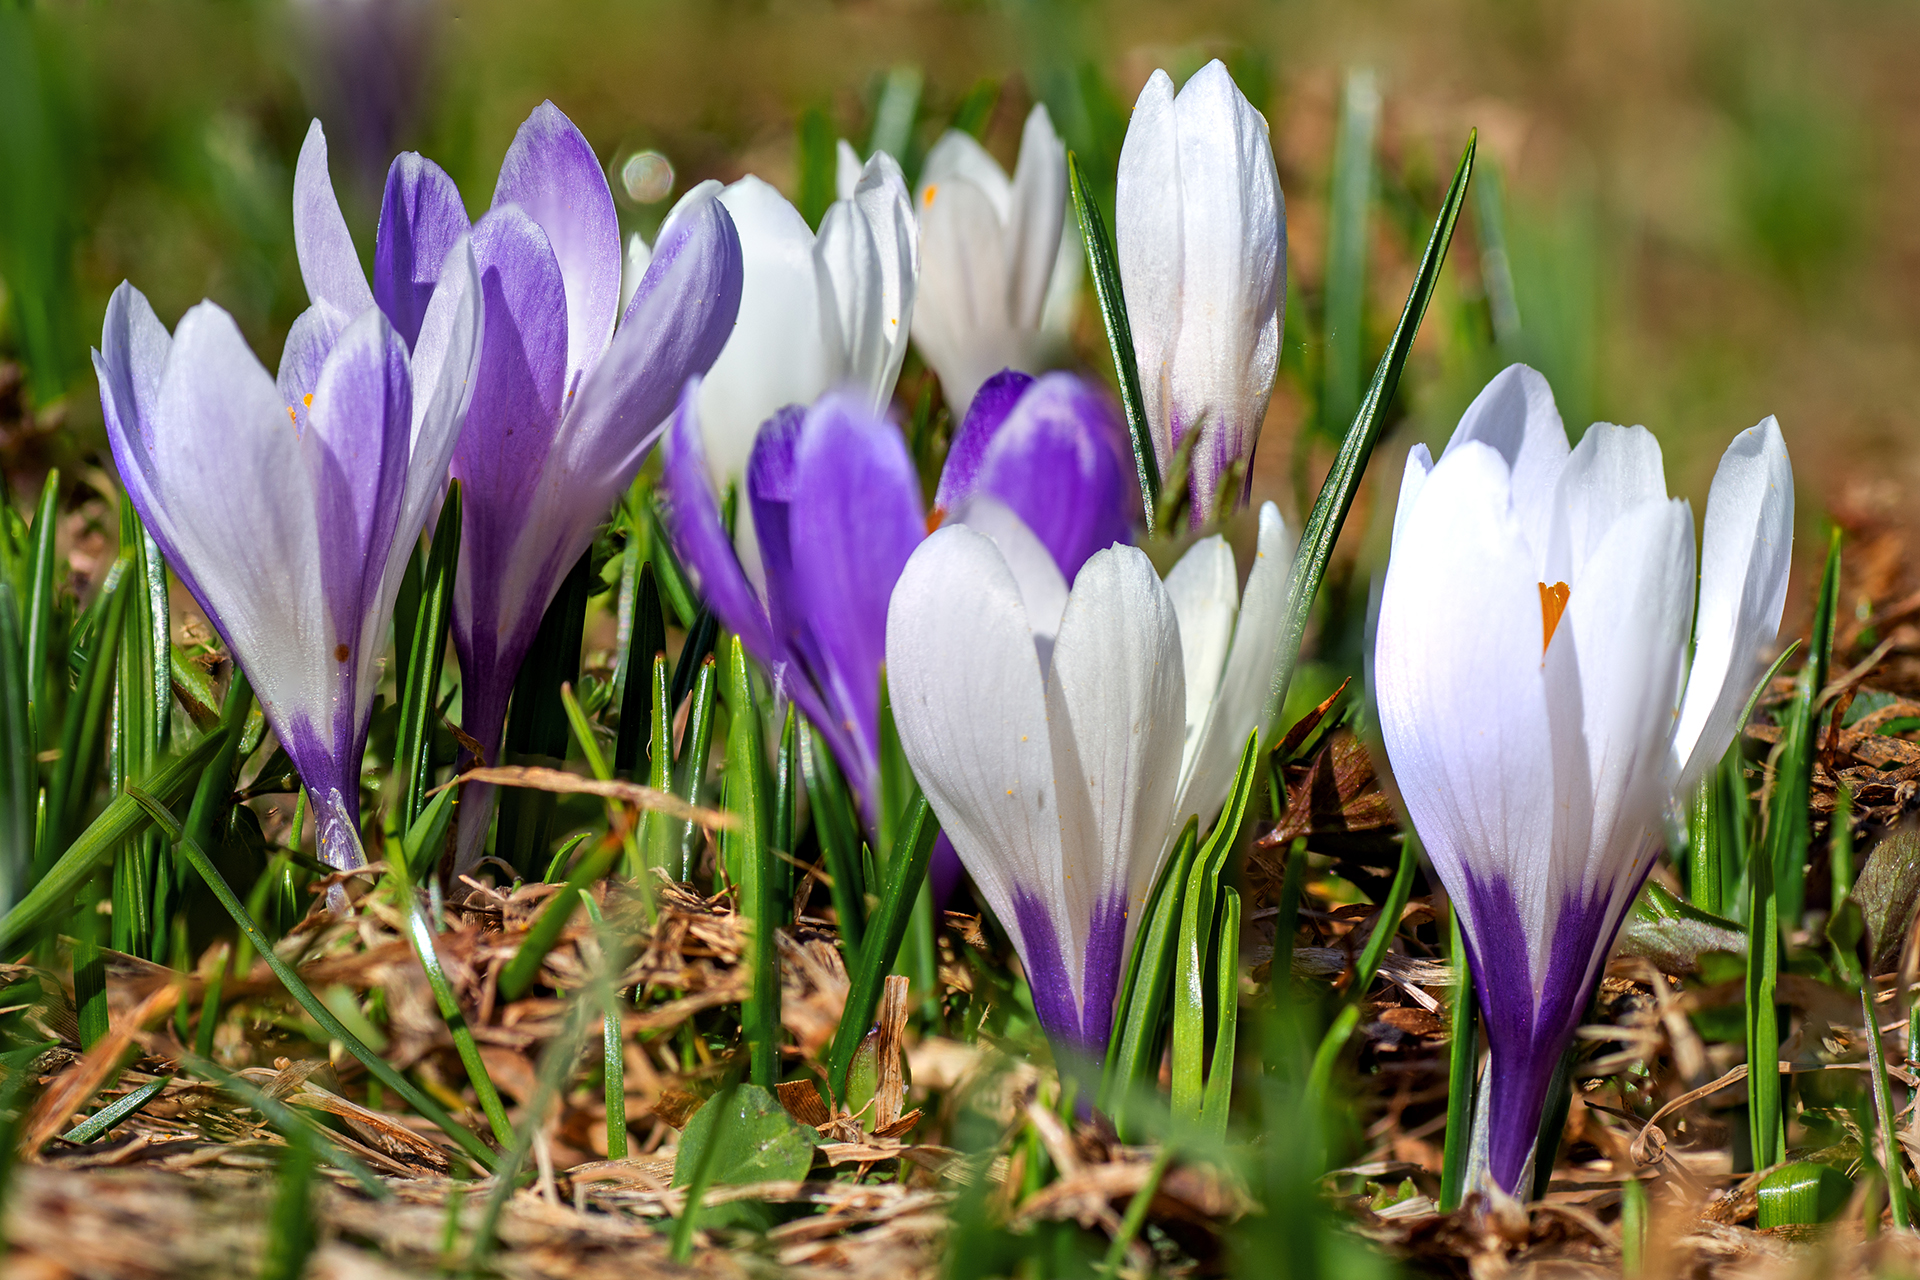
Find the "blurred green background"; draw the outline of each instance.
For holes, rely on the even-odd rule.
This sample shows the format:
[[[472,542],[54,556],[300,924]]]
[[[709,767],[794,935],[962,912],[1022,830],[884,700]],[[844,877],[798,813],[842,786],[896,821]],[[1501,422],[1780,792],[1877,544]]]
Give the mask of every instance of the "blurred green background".
[[[1446,0],[1362,5],[1246,2],[1151,4],[1026,0],[866,0],[860,3],[632,0],[536,5],[498,0],[195,0],[183,3],[8,3],[0,15],[0,462],[18,494],[52,463],[80,469],[102,457],[97,397],[87,356],[112,286],[132,278],[168,323],[204,295],[232,310],[271,368],[286,326],[306,303],[291,248],[292,163],[311,114],[327,121],[336,179],[365,252],[390,150],[419,148],[451,171],[477,213],[514,128],[546,96],[581,125],[613,172],[624,220],[646,232],[692,181],[756,171],[808,205],[806,154],[838,136],[907,138],[908,167],[958,114],[1009,164],[1028,103],[1041,99],[1098,181],[1108,185],[1132,97],[1156,65],[1181,77],[1218,55],[1271,122],[1289,215],[1289,340],[1255,486],[1293,512],[1329,456],[1323,442],[1394,321],[1418,244],[1470,125],[1480,128],[1483,170],[1397,409],[1411,434],[1439,442],[1479,383],[1511,358],[1547,372],[1571,428],[1596,419],[1647,423],[1666,444],[1671,485],[1700,508],[1724,441],[1769,412],[1780,416],[1800,474],[1802,525],[1829,504],[1897,506],[1914,469],[1912,406],[1920,389],[1920,220],[1913,215],[1920,163],[1920,6],[1886,0],[1833,3]],[[1377,88],[1376,172],[1351,167],[1346,221],[1329,216],[1340,136],[1363,134],[1366,80]],[[621,165],[638,150],[658,150],[674,166],[673,192],[646,205],[625,196]],[[1103,363],[1091,306],[1082,306],[1080,350]],[[1383,455],[1375,477],[1397,485],[1397,456]],[[1378,503],[1353,529],[1379,528]]]

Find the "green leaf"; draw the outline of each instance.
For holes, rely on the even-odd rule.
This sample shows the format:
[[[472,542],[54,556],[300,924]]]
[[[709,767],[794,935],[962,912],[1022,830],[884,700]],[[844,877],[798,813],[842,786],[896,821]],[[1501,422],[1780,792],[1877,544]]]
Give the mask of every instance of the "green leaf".
[[[203,849],[188,835],[159,796],[130,785],[127,796],[174,841],[261,958],[265,960],[287,991],[333,1040],[337,1040],[379,1080],[440,1129],[476,1163],[490,1171],[495,1165],[495,1153],[444,1109],[353,1034],[279,955]]]
[[[580,901],[580,893],[605,876],[619,855],[620,846],[603,840],[598,846],[577,861],[562,890],[552,895],[520,943],[518,949],[502,971],[499,981],[500,996],[509,1001],[518,999],[530,989],[546,956],[558,942]]]
[[[1316,1051],[1309,1074],[1307,1088],[1309,1097],[1323,1103],[1328,1098],[1334,1064],[1359,1023],[1361,1005],[1396,932],[1410,894],[1413,873],[1418,863],[1418,842],[1411,831],[1403,839],[1400,862],[1394,879],[1376,917],[1376,924],[1355,964],[1344,1005]]]
[[[47,820],[41,834],[39,866],[49,865],[78,826],[92,797],[99,770],[117,672],[116,659],[128,600],[139,587],[123,561],[116,565],[117,577],[112,573],[102,595],[100,618],[80,687],[68,704],[62,727],[59,750],[47,796]]]
[[[26,682],[29,696],[37,708],[36,716],[43,742],[52,729],[55,697],[51,696],[49,666],[55,649],[56,541],[60,472],[56,469],[48,471],[31,526],[32,547],[26,603]]]
[[[1449,903],[1449,955],[1454,972],[1449,1011],[1449,1059],[1447,1116],[1439,1210],[1449,1214],[1458,1208],[1464,1195],[1470,1151],[1477,1063],[1477,1004],[1459,915]]]
[[[114,1127],[143,1108],[163,1091],[174,1077],[167,1074],[134,1089],[92,1114],[61,1136],[62,1141],[79,1144],[93,1141],[109,1132]]]
[[[1758,1189],[1758,1229],[1765,1230],[1789,1226],[1813,1225],[1829,1221],[1845,1207],[1853,1193],[1853,1182],[1839,1169],[1823,1163],[1804,1161],[1785,1165],[1770,1171],[1761,1179]]]
[[[462,528],[462,492],[459,480],[450,482],[421,576],[419,604],[404,655],[406,663],[401,689],[399,729],[395,749],[395,782],[400,801],[397,826],[404,831],[412,828],[426,807],[431,782],[433,730],[438,710],[437,698],[450,621]]]
[[[1825,707],[1820,700],[1827,682],[1832,640],[1838,610],[1841,530],[1831,530],[1827,560],[1816,600],[1810,644],[1782,729],[1766,841],[1773,859],[1781,925],[1790,931],[1799,927],[1804,907],[1805,874],[1811,840],[1809,799]]]
[[[949,129],[971,135],[977,140],[983,137],[1002,92],[999,78],[987,76],[976,81],[956,107],[949,123]]]
[[[1719,952],[1744,954],[1747,943],[1745,927],[1680,899],[1655,881],[1649,880],[1636,900],[1622,928],[1618,949],[1621,954],[1646,957],[1670,973],[1697,973],[1701,955]]]
[[[824,109],[814,105],[800,115],[796,132],[797,186],[795,207],[811,229],[817,231],[828,209],[836,198],[837,151],[835,127]]]
[[[770,1090],[747,1082],[736,1087],[728,1097],[723,1091],[699,1109],[689,1121],[680,1138],[671,1187],[690,1188],[699,1163],[710,1162],[712,1184],[736,1186],[768,1181],[802,1180],[810,1168],[818,1138],[815,1131],[794,1121]]]
[[[1084,249],[1116,373],[1143,500],[1143,512],[1147,532],[1152,535],[1161,498],[1161,478],[1150,426],[1147,420],[1133,340],[1117,264],[1117,252],[1075,153],[1070,149],[1067,156],[1071,195],[1081,229]]]
[[[899,845],[889,867],[885,895],[873,920],[850,982],[848,997],[827,1058],[829,1089],[844,1099],[849,1066],[862,1038],[872,1026],[885,978],[892,968],[908,928],[915,901],[920,895],[939,825],[923,795],[916,795],[903,823]]]
[[[672,792],[674,757],[671,718],[673,705],[670,700],[668,663],[664,654],[656,654],[649,679],[651,735],[654,750],[649,763],[647,785],[663,792]],[[649,811],[641,817],[641,843],[647,868],[678,870],[679,862],[675,833],[678,825],[664,813]]]
[[[703,659],[693,681],[683,749],[675,765],[673,793],[690,805],[698,805],[707,767],[714,725],[715,695],[718,683],[717,665],[711,657]],[[674,819],[669,822],[672,833],[668,870],[678,881],[691,882],[696,868],[700,846],[696,828],[690,820]]]
[[[1920,833],[1902,826],[1891,832],[1872,848],[1849,897],[1858,905],[1869,946],[1870,963],[1874,972],[1883,972],[1895,963],[1920,899]]]
[[[780,991],[776,932],[780,918],[775,889],[776,862],[769,838],[769,786],[763,750],[761,719],[756,705],[744,647],[737,636],[729,646],[730,723],[725,771],[725,806],[741,820],[722,836],[726,864],[737,871],[740,909],[751,925],[749,968],[753,984],[742,1011],[742,1030],[749,1047],[751,1083],[770,1090],[779,1079]]]
[[[1477,134],[1471,134],[1434,225],[1396,328],[1305,524],[1288,585],[1287,609],[1263,722],[1271,745],[1284,731],[1280,715],[1317,591],[1398,387],[1399,378],[1433,292],[1464,201],[1473,166]]]
[[[1225,1141],[1235,1066],[1239,995],[1239,946],[1241,930],[1241,905],[1238,891],[1229,885],[1222,889],[1223,899],[1218,945],[1214,961],[1217,988],[1214,1003],[1216,1035],[1200,1113],[1202,1130],[1216,1141]]]
[[[925,75],[919,66],[904,62],[890,68],[883,83],[875,110],[867,155],[883,151],[895,157],[909,176],[913,132],[917,119]]]

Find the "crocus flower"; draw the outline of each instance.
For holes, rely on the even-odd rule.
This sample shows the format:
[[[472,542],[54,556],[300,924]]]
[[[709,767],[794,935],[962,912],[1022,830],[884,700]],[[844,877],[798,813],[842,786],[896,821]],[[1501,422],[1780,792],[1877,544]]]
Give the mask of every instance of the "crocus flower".
[[[927,155],[916,197],[921,237],[922,273],[912,339],[939,376],[946,400],[956,415],[962,414],[986,378],[1003,367],[1037,371],[1058,339],[1041,328],[1061,246],[1067,191],[1066,153],[1043,104],[1028,115],[1013,179],[968,133],[949,130]]]
[[[1251,462],[1276,375],[1285,291],[1285,217],[1267,125],[1216,59],[1193,76],[1177,95],[1165,71],[1155,71],[1136,103],[1120,156],[1117,175],[1116,248],[1145,406],[1163,476],[1191,434],[1190,479],[1192,522],[1198,528],[1210,518],[1222,484],[1239,467],[1238,506],[1249,494]]]
[[[749,461],[742,512],[756,528],[765,570],[758,588],[743,571],[727,538],[703,453],[699,403],[690,385],[666,441],[663,481],[673,542],[715,614],[769,669],[824,737],[850,778],[870,828],[878,823],[878,698],[889,600],[904,563],[926,536],[929,522],[916,470],[898,428],[876,413],[863,392],[831,392],[809,409],[786,408],[761,429]],[[1037,380],[1009,370],[988,383],[952,445],[932,520],[1033,524],[1052,576],[1073,575],[1098,549],[1129,538],[1128,482],[1121,425],[1106,395],[1072,374],[1051,374]]]
[[[1238,599],[1232,554],[1217,536],[1196,545],[1162,584],[1144,554],[1132,547],[1109,547],[1090,558],[1070,585],[1017,519],[985,530],[951,525],[931,535],[913,554],[893,591],[885,652],[894,712],[904,752],[962,862],[1017,945],[1040,1020],[1054,1040],[1098,1060],[1106,1049],[1121,970],[1148,895],[1178,831],[1190,814],[1209,822],[1221,809],[1246,738],[1260,723],[1284,606],[1291,547],[1275,507],[1262,509],[1259,551],[1243,602]]]
[[[171,337],[141,293],[124,282],[111,298],[96,364],[109,440],[127,493],[170,564],[231,648],[312,799],[321,858],[343,870],[364,862],[358,831],[359,774],[378,671],[401,575],[444,479],[473,381],[481,340],[481,283],[473,254],[462,240],[443,256],[436,288],[410,342],[371,304],[352,315],[318,297],[289,333],[276,381],[251,353],[230,315],[209,301],[190,309]]]
[[[1618,929],[1662,842],[1663,811],[1723,755],[1783,610],[1791,545],[1793,492],[1788,454],[1773,418],[1738,435],[1723,457],[1708,500],[1696,629],[1694,536],[1688,504],[1667,498],[1658,443],[1646,429],[1595,424],[1571,451],[1545,379],[1519,365],[1498,375],[1470,406],[1437,464],[1418,446],[1406,465],[1380,608],[1373,675],[1382,735],[1400,792],[1433,864],[1461,915],[1491,1048],[1487,1173],[1510,1193],[1526,1173],[1551,1076],[1589,1002]]]
[[[492,762],[498,748],[511,687],[555,591],[646,457],[686,380],[709,369],[732,331],[741,293],[741,245],[725,206],[708,197],[682,209],[665,233],[616,330],[622,254],[611,190],[588,142],[558,108],[543,102],[521,127],[503,162],[491,207],[471,232],[486,299],[487,322],[470,409],[450,470],[463,484],[463,532],[452,632],[463,673],[463,726]],[[491,805],[490,794],[470,788],[461,808],[458,861],[469,865],[478,855]]]

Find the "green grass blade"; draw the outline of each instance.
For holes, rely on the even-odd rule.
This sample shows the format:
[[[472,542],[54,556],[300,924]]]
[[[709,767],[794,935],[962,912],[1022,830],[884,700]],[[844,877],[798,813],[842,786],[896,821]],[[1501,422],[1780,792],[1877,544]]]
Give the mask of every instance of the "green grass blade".
[[[1172,987],[1184,894],[1198,843],[1197,817],[1189,817],[1149,898],[1121,988],[1119,1004],[1103,1073],[1101,1102],[1126,1140],[1133,1140],[1126,1109],[1134,1089],[1143,1085],[1157,1072],[1161,1054],[1162,1032]]]
[[[899,846],[890,865],[885,895],[873,919],[849,987],[848,998],[828,1054],[828,1086],[837,1098],[844,1098],[848,1073],[856,1050],[872,1024],[886,976],[890,972],[908,928],[915,901],[920,895],[939,825],[923,795],[914,797],[902,826]]]
[[[1206,1051],[1205,1026],[1213,995],[1204,981],[1214,932],[1214,913],[1220,897],[1220,878],[1247,811],[1258,775],[1259,745],[1257,733],[1250,733],[1225,807],[1193,862],[1182,902],[1178,949],[1178,966],[1174,983],[1171,1070],[1172,1109],[1176,1119],[1199,1120],[1204,1100],[1203,1060]]]
[[[1329,212],[1324,307],[1324,352],[1319,427],[1329,437],[1336,437],[1352,420],[1359,404],[1362,374],[1365,279],[1370,244],[1369,217],[1375,186],[1375,140],[1380,108],[1380,97],[1372,71],[1354,68],[1346,75],[1335,142]]]
[[[0,580],[0,913],[11,908],[24,890],[31,871],[39,788],[28,685],[26,681],[25,636],[13,582]]]
[[[1216,983],[1215,1004],[1216,1034],[1200,1112],[1202,1130],[1216,1141],[1223,1141],[1226,1136],[1235,1064],[1239,993],[1239,946],[1241,931],[1241,905],[1239,893],[1232,886],[1225,886],[1215,963]]]
[[[125,793],[111,802],[96,820],[70,844],[55,863],[0,921],[0,956],[13,955],[21,944],[70,908],[72,899],[89,877],[106,864],[122,842],[144,830],[152,821],[142,806]],[[142,783],[143,790],[169,804],[175,803],[193,786],[221,743],[219,734],[205,736]]]
[[[1781,1079],[1776,1067],[1780,1036],[1775,994],[1780,964],[1780,940],[1778,902],[1774,880],[1774,859],[1766,845],[1756,843],[1748,864],[1748,937],[1745,993],[1746,1057],[1749,1065],[1748,1105],[1753,1167],[1756,1171],[1766,1170],[1784,1159],[1784,1133],[1781,1115]]]
[[[328,1131],[303,1115],[298,1108],[274,1097],[245,1078],[230,1071],[202,1055],[189,1054],[183,1057],[182,1064],[195,1075],[214,1082],[248,1107],[259,1112],[274,1128],[291,1141],[298,1135],[312,1141],[316,1149],[326,1153],[329,1162],[353,1178],[362,1190],[377,1200],[392,1200],[393,1194],[386,1184],[362,1163],[333,1141]]]
[[[1309,1074],[1309,1096],[1323,1101],[1328,1098],[1333,1068],[1358,1024],[1361,1006],[1398,927],[1411,891],[1413,875],[1418,863],[1418,846],[1410,833],[1403,842],[1399,865],[1394,879],[1376,917],[1376,925],[1355,965],[1344,1006],[1318,1047]]]
[[[810,724],[799,736],[800,765],[810,805],[814,829],[831,879],[830,890],[849,969],[856,968],[862,951],[866,919],[864,877],[862,873],[858,827],[843,779],[823,739]]]
[[[270,939],[261,930],[203,849],[190,839],[161,798],[131,785],[127,795],[175,842],[260,957],[264,959],[295,1001],[379,1080],[454,1141],[461,1150],[482,1167],[491,1170],[496,1163],[496,1154],[431,1098],[361,1041],[311,990],[297,972],[275,953]]]
[[[639,525],[644,529],[647,540],[647,555],[657,577],[662,596],[672,608],[681,629],[690,629],[694,624],[700,607],[697,597],[666,536],[654,495],[649,495],[637,502]]]
[[[924,81],[924,71],[913,63],[901,63],[889,68],[876,106],[867,154],[883,150],[892,155],[907,169]]]
[[[1450,906],[1448,915],[1450,934],[1449,956],[1454,970],[1449,1012],[1449,1050],[1448,1103],[1441,1191],[1439,1209],[1448,1214],[1458,1208],[1464,1196],[1474,1108],[1474,1092],[1477,1061],[1477,1004],[1459,916]]]
[[[698,805],[707,765],[714,726],[715,695],[718,683],[717,664],[708,656],[701,663],[692,685],[684,749],[676,762],[673,792],[690,805]],[[690,820],[673,820],[674,836],[670,869],[679,881],[691,881],[696,869],[700,845],[697,829]]]
[[[462,514],[461,484],[456,480],[450,483],[421,576],[419,602],[405,652],[406,667],[401,687],[399,732],[395,748],[395,781],[400,803],[397,826],[403,831],[411,830],[427,806],[438,690],[452,612],[455,573],[458,564]]]
[[[797,179],[796,208],[809,227],[817,231],[824,216],[836,197],[836,130],[826,111],[817,105],[803,111],[797,123],[795,136]]]
[[[431,866],[434,860],[430,855],[443,846],[451,823],[454,789],[440,791],[407,830],[397,857],[386,860],[410,940],[428,979],[437,1006],[497,1142],[504,1146],[512,1140],[511,1124],[435,946],[434,931],[408,871],[412,865]]]
[[[1894,1227],[1904,1231],[1910,1227],[1908,1196],[1897,1131],[1898,1117],[1892,1102],[1872,979],[1869,974],[1861,983],[1860,992],[1869,1058],[1870,1074],[1876,1118],[1881,1142],[1881,1158],[1884,1175],[1888,1181],[1889,1207]]]
[[[500,973],[499,990],[503,999],[510,1001],[518,999],[532,987],[545,957],[559,941],[580,901],[580,893],[606,875],[619,855],[619,845],[604,842],[578,861],[559,892],[553,894],[521,942],[517,951]]]
[[[83,817],[97,781],[117,672],[116,663],[127,603],[138,587],[131,574],[121,571],[116,581],[110,576],[82,684],[68,704],[61,731],[60,750],[47,796],[47,822],[42,831],[40,865],[50,864]]]
[[[1477,137],[1471,134],[1430,235],[1415,279],[1392,337],[1305,523],[1288,586],[1287,610],[1263,723],[1271,745],[1284,731],[1280,715],[1315,596],[1395,394],[1403,368],[1437,282],[1470,183]]]
[[[603,753],[592,725],[574,693],[571,684],[563,683],[560,689],[560,699],[574,741],[578,743],[592,776],[599,781],[612,781],[613,771]]]
[[[798,821],[798,791],[800,786],[799,741],[800,723],[796,706],[789,701],[781,732],[774,776],[772,805],[769,817],[768,839],[777,856],[785,853],[777,869],[776,890],[791,900],[795,892],[793,854],[795,829]]]
[[[143,1108],[161,1093],[174,1077],[169,1075],[156,1079],[131,1091],[92,1114],[61,1136],[62,1141],[78,1144],[91,1142],[105,1135],[114,1127]]]
[[[659,740],[652,735],[650,682],[646,679],[633,680],[630,674],[621,699],[621,717],[616,741],[615,768],[620,778],[645,781],[650,773],[652,756]],[[625,663],[628,672],[650,673],[655,656],[665,651],[666,637],[660,595],[652,564],[640,565]]]
[[[56,581],[56,534],[60,472],[55,469],[49,471],[36,507],[31,529],[32,546],[24,623],[26,628],[26,682],[30,697],[38,705],[47,698],[49,665],[53,651]],[[48,705],[38,716],[44,734],[51,729]]]
[[[779,1080],[780,987],[776,931],[779,921],[774,880],[777,866],[769,836],[769,787],[762,743],[762,728],[743,645],[736,636],[729,646],[730,723],[725,774],[725,808],[739,817],[739,825],[722,835],[726,864],[736,869],[740,906],[751,927],[749,962],[753,985],[742,1011],[743,1034],[748,1043],[751,1082],[771,1091]]]
[[[611,980],[604,977],[597,983],[597,994],[602,1010],[602,1066],[607,1160],[624,1160],[628,1157],[629,1146],[625,1098],[623,1005]],[[600,940],[604,953],[611,953],[615,943],[606,931],[604,917],[589,891],[582,889],[576,893]]]
[[[1067,156],[1071,196],[1080,225],[1085,254],[1114,365],[1143,500],[1143,513],[1148,534],[1152,533],[1161,498],[1161,473],[1146,412],[1132,334],[1119,274],[1116,250],[1076,155],[1070,150]]]
[[[1144,1225],[1149,1209],[1174,1154],[1173,1146],[1163,1145],[1156,1155],[1140,1187],[1129,1201],[1126,1212],[1106,1254],[1102,1269],[1105,1274],[1118,1280],[1128,1250]]]
[[[1839,595],[1840,529],[1832,529],[1828,554],[1815,605],[1810,645],[1781,736],[1782,745],[1775,777],[1767,833],[1773,859],[1780,922],[1790,932],[1800,926],[1805,900],[1805,874],[1811,840],[1809,800],[1824,711],[1821,699],[1827,680]]]
[[[649,765],[647,784],[657,790],[671,793],[674,762],[674,747],[671,722],[673,705],[670,700],[669,669],[664,653],[655,656],[650,682],[651,740],[655,747]],[[676,823],[663,813],[649,812],[643,815],[641,841],[646,867],[678,870],[678,856],[675,841]]]
[[[217,749],[198,778],[185,827],[190,837],[206,848],[213,843],[213,835],[230,804],[240,762],[239,748],[254,701],[250,685],[244,672],[235,664],[218,722],[208,736],[218,742]]]

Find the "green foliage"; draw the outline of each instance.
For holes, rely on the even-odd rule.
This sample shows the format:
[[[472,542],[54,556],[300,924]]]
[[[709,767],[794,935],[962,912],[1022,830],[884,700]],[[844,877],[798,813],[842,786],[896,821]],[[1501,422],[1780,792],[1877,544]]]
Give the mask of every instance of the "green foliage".
[[[1758,1228],[1766,1230],[1782,1227],[1814,1225],[1830,1220],[1846,1205],[1853,1193],[1853,1182],[1833,1165],[1803,1160],[1769,1171],[1761,1180],[1758,1189]]]
[[[558,765],[567,754],[568,725],[560,697],[561,685],[578,680],[585,611],[592,581],[591,550],[581,556],[557,590],[514,683],[501,754],[502,764]],[[501,796],[494,852],[524,875],[535,874],[535,860],[551,845],[555,798],[551,792],[508,787]]]

